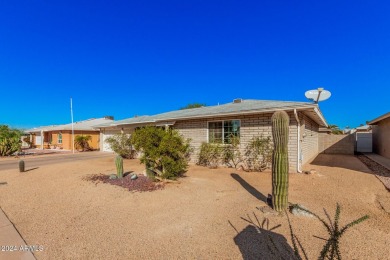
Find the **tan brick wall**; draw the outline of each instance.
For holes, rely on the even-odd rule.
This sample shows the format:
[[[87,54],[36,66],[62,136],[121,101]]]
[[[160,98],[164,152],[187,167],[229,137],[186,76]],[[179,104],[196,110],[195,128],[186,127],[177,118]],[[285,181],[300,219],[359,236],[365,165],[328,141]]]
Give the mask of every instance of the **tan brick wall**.
[[[261,114],[230,117],[217,117],[206,119],[202,119],[178,121],[175,123],[174,128],[178,130],[186,138],[192,138],[191,144],[194,149],[194,152],[191,158],[192,162],[196,162],[200,147],[203,142],[207,142],[208,136],[208,121],[231,120],[241,120],[241,126],[240,131],[241,139],[240,146],[243,153],[246,146],[252,137],[263,135],[265,137],[270,136],[272,139],[271,119],[272,113],[268,113],[266,114]],[[291,171],[295,171],[297,163],[297,130],[296,121],[293,113],[289,113],[290,119],[290,135],[288,147],[290,167]]]
[[[301,127],[300,129],[301,133],[300,132],[301,150],[302,152],[301,157],[302,165],[311,161],[318,155],[319,148],[318,145],[318,130],[319,128],[317,123],[316,123],[311,119],[307,116],[302,113],[299,114]]]
[[[377,126],[374,126],[373,131],[373,146],[374,152],[388,158],[390,158],[390,117],[379,122]]]
[[[340,135],[336,135],[325,133],[319,133],[318,145],[319,147],[319,153],[332,154],[354,154],[355,146],[356,139],[355,134]]]

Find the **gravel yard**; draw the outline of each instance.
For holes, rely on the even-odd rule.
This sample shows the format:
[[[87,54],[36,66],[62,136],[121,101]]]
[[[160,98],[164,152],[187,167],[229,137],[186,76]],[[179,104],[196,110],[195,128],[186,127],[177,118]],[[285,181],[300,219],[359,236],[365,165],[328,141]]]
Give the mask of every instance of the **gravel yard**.
[[[197,166],[191,166],[185,177],[180,179],[178,183],[167,183],[163,189],[147,192],[130,192],[125,188],[105,183],[95,183],[85,180],[86,176],[101,173],[107,175],[115,172],[114,157],[91,159],[44,166],[32,171],[21,173],[16,169],[0,171],[0,180],[9,183],[0,187],[0,205],[29,245],[43,245],[44,251],[35,253],[37,259],[241,259],[271,259],[275,257],[268,248],[268,238],[272,237],[283,255],[291,251],[292,245],[286,216],[281,216],[257,210],[266,206],[266,198],[271,189],[271,172],[249,173],[227,168],[209,169]],[[344,259],[388,259],[390,252],[390,215],[382,205],[390,200],[389,193],[371,171],[355,156],[333,155],[320,155],[313,163],[305,166],[305,170],[315,169],[316,174],[290,174],[289,202],[301,204],[324,218],[324,207],[333,217],[337,202],[341,205],[341,226],[368,213],[370,219],[352,228],[341,240],[341,249]],[[317,258],[324,242],[316,237],[326,237],[327,233],[318,221],[311,217],[297,216],[288,213],[295,233],[305,247],[310,260]],[[124,160],[125,171],[140,173],[145,169],[137,160]],[[264,219],[268,219],[268,229],[265,223],[259,231],[250,222],[257,223],[256,217],[261,225]],[[0,259],[4,259],[6,253],[0,252]]]
[[[358,155],[359,160],[363,162],[377,177],[384,185],[390,192],[390,170],[381,165],[364,155]]]

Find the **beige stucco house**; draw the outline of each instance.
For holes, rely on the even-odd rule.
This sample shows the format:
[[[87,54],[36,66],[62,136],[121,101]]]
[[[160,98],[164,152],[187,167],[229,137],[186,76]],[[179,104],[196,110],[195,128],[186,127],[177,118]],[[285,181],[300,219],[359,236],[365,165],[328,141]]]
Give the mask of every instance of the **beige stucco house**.
[[[387,113],[369,122],[368,121],[368,125],[372,125],[373,126],[372,130],[373,138],[373,151],[378,154],[385,157],[390,159],[390,112]]]
[[[240,145],[242,150],[254,136],[272,136],[271,121],[271,117],[274,112],[280,110],[286,111],[290,117],[290,136],[288,145],[290,166],[291,171],[301,171],[302,165],[315,158],[318,154],[319,150],[318,146],[319,140],[319,127],[327,127],[327,124],[317,104],[302,102],[272,101],[264,100],[245,100],[237,99],[230,103],[220,105],[173,111],[151,116],[144,116],[131,118],[112,122],[108,124],[97,126],[101,132],[101,141],[114,134],[122,132],[131,134],[138,127],[146,125],[150,125],[170,127],[177,130],[186,138],[190,138],[194,152],[192,156],[192,162],[196,162],[200,147],[203,142],[220,142],[225,143],[228,136],[232,134],[240,137]],[[102,141],[100,151],[110,151],[110,148]]]

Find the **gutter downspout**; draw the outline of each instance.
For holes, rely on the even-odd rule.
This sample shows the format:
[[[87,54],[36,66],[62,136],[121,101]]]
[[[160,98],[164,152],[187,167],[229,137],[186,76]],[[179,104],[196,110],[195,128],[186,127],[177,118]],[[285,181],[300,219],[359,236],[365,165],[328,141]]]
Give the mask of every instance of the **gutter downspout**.
[[[294,108],[294,112],[295,118],[297,122],[297,171],[298,173],[302,173],[301,166],[301,144],[300,137],[300,123],[296,108],[295,110]]]

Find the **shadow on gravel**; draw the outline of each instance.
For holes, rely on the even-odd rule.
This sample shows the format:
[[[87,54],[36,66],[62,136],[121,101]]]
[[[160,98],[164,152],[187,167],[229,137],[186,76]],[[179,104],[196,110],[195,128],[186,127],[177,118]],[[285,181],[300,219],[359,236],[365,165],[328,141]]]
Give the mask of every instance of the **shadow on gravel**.
[[[371,174],[371,172],[357,157],[353,155],[333,154],[320,154],[309,164],[314,165],[330,167],[335,167],[358,171]]]
[[[235,173],[230,173],[231,177],[234,179],[245,189],[253,196],[259,200],[260,200],[267,204],[267,197],[256,189],[243,179],[237,174]]]
[[[248,219],[242,218],[244,221],[251,223],[247,226],[240,232],[234,227],[229,220],[229,224],[236,230],[237,234],[234,238],[234,243],[238,246],[244,260],[255,259],[294,259],[294,251],[288,243],[286,238],[282,235],[272,231],[282,226],[280,224],[269,229],[269,220],[265,218],[261,224],[258,219],[254,214],[256,222],[247,215]]]
[[[30,171],[40,168],[38,167],[33,167],[35,168],[28,169],[23,172],[26,172]]]

